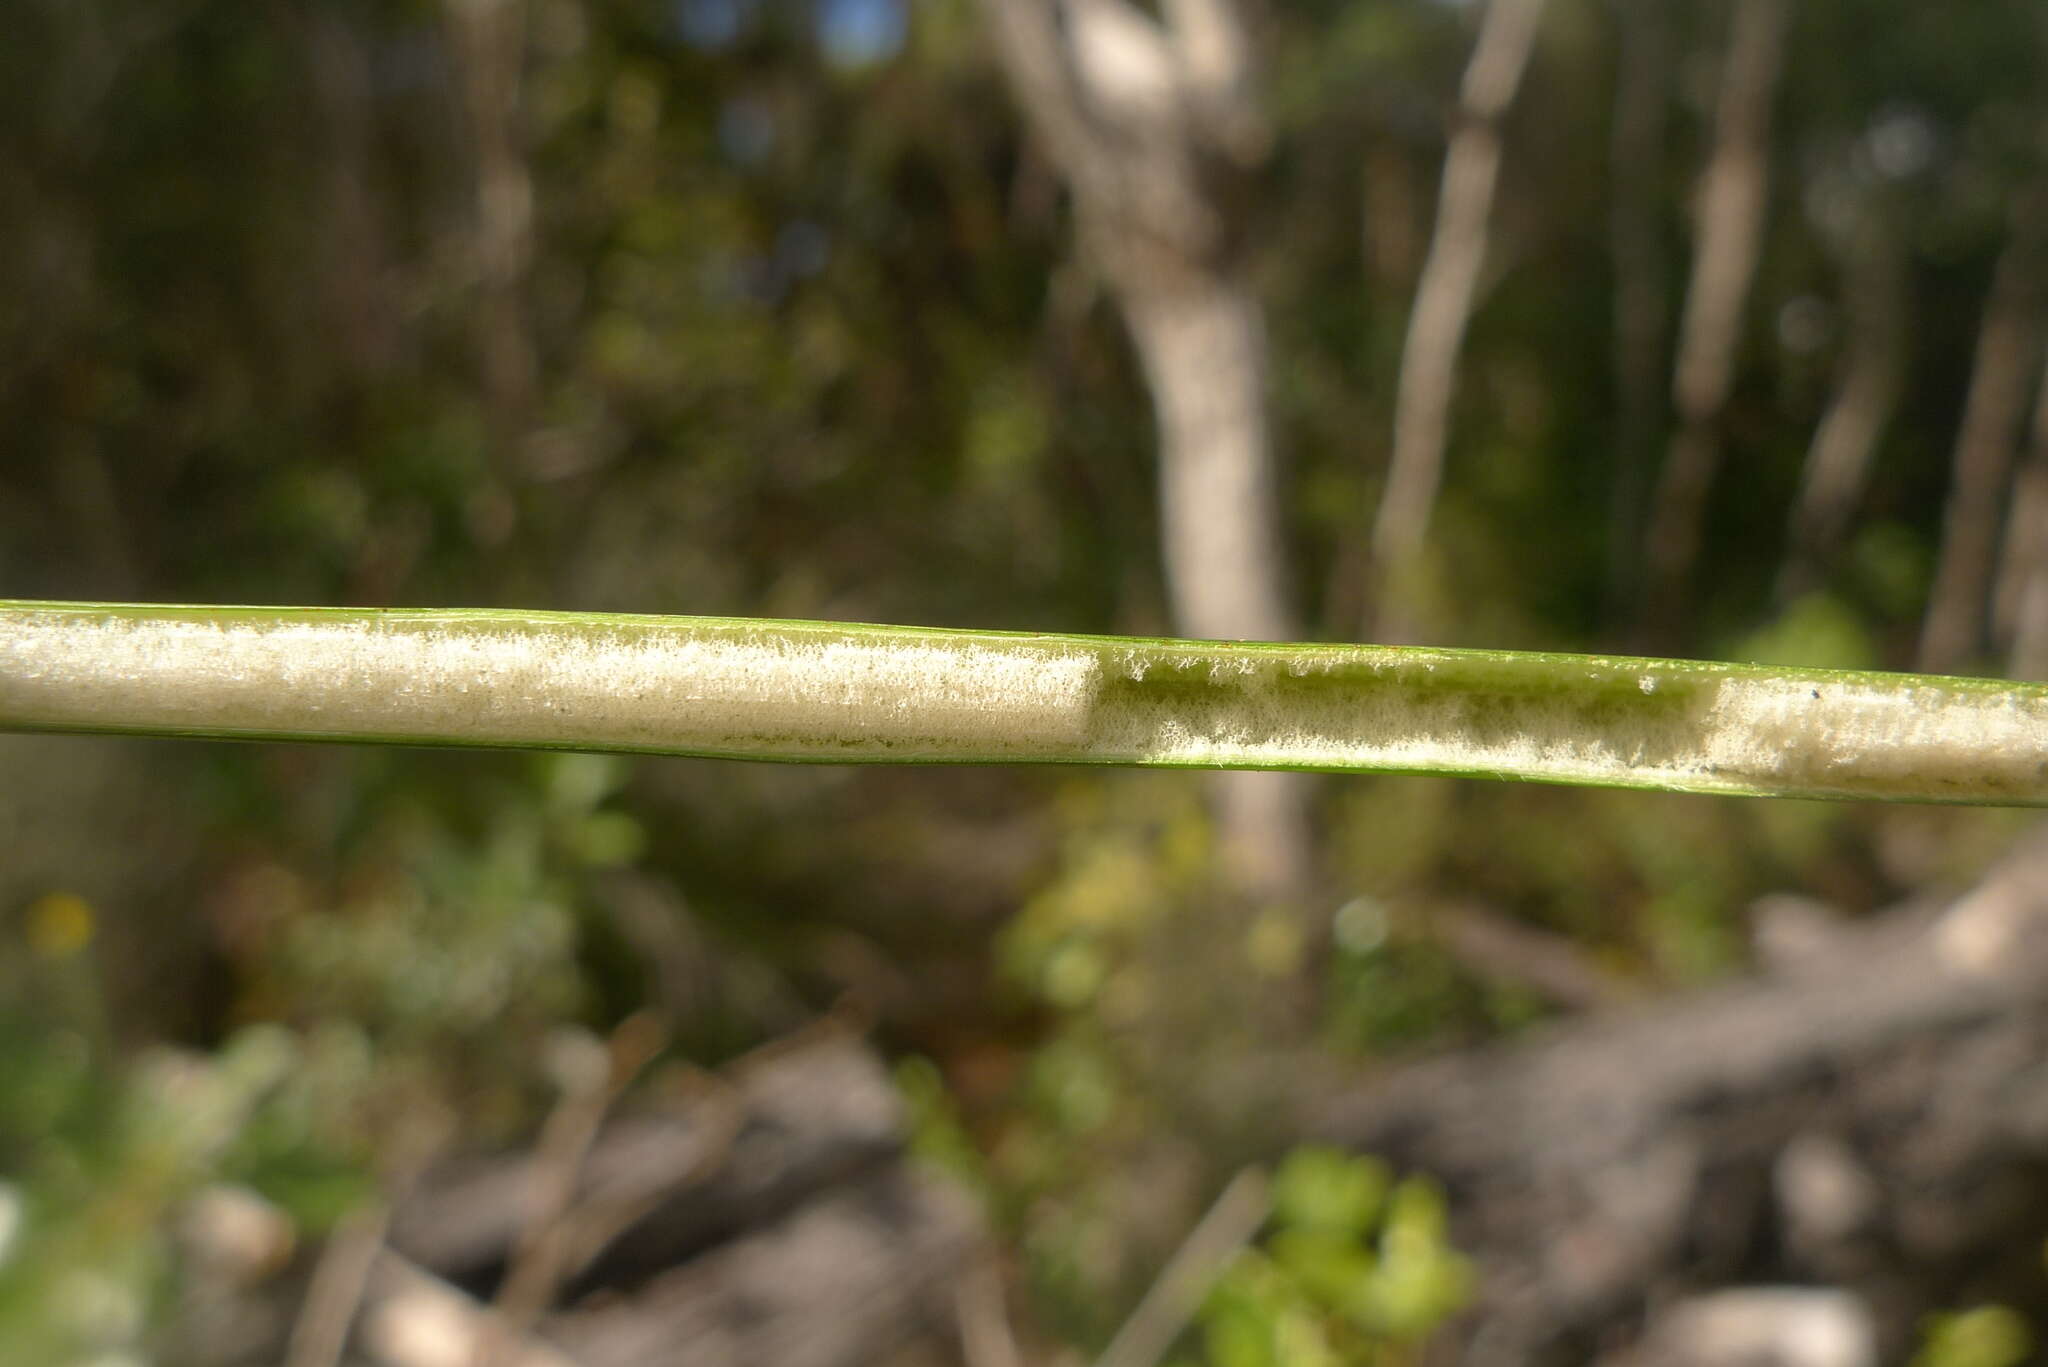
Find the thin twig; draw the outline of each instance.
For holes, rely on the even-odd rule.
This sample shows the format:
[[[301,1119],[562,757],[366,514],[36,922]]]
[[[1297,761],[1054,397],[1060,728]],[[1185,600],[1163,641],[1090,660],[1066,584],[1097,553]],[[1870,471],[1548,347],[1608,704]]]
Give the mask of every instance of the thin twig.
[[[636,1015],[621,1023],[603,1051],[603,1058],[586,1069],[567,1068],[562,1097],[545,1125],[534,1157],[529,1221],[514,1250],[496,1302],[497,1313],[478,1338],[473,1359],[478,1367],[510,1362],[518,1344],[546,1308],[566,1272],[572,1270],[572,1217],[586,1156],[612,1103],[661,1047],[665,1036],[650,1016]]]
[[[322,1250],[289,1341],[284,1367],[332,1367],[339,1361],[351,1327],[362,1302],[372,1268],[382,1248],[391,1210],[388,1203],[380,1200],[344,1218]]]
[[[1269,1210],[1268,1183],[1262,1169],[1252,1167],[1240,1170],[1181,1244],[1132,1314],[1097,1361],[1096,1367],[1150,1367],[1171,1347],[1231,1258],[1257,1233]]]
[[[1518,921],[1476,902],[1462,902],[1436,909],[1430,924],[1452,956],[1471,970],[1488,979],[1532,991],[1555,1004],[1575,1010],[1602,1010],[1626,1002],[1636,995],[1625,981],[1603,967],[1570,939]]]
[[[659,1184],[625,1186],[590,1192],[565,1214],[559,1232],[562,1276],[574,1276],[599,1255],[617,1236],[667,1200],[709,1178],[724,1167],[747,1118],[745,1100],[737,1087],[722,1075],[677,1065],[686,1075],[684,1085],[695,1093],[697,1130],[693,1135],[695,1152],[686,1168],[665,1173]]]
[[[1020,1367],[1021,1359],[1005,1306],[1002,1278],[993,1254],[980,1257],[960,1276],[955,1285],[955,1307],[963,1354],[967,1367]]]
[[[393,1209],[409,1194],[446,1137],[448,1116],[437,1108],[416,1113],[385,1152],[382,1195],[344,1218],[323,1248],[289,1340],[284,1367],[332,1367],[339,1362],[385,1244]]]

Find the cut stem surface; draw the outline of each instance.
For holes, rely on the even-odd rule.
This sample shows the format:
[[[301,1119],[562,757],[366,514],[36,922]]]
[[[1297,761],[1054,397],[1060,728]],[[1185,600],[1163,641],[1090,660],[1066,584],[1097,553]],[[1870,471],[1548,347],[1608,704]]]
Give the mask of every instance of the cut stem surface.
[[[0,602],[0,730],[571,749],[828,763],[1057,763],[1429,773],[1714,793],[2048,805],[2048,686],[2029,683],[1615,657],[1352,645],[1277,645],[967,631],[827,623],[488,610],[268,608]]]

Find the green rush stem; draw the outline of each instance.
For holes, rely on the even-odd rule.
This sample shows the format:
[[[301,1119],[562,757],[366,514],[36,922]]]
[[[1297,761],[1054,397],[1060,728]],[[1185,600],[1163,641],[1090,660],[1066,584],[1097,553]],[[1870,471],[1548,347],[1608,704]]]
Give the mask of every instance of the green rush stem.
[[[484,610],[271,608],[0,602],[0,730],[593,750],[829,763],[1058,763],[1430,773],[1715,793],[2048,805],[2048,686],[1987,680],[1504,651],[1200,642],[757,620]]]

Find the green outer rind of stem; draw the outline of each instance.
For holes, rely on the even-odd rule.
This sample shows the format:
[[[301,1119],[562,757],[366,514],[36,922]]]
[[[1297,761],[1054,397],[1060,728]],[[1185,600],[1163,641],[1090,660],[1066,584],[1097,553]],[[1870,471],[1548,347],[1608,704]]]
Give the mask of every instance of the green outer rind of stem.
[[[1028,634],[827,623],[519,611],[164,606],[0,601],[0,730],[568,749],[825,763],[1055,763],[1427,773],[1698,792],[2048,806],[2048,685],[1617,657],[1349,645],[1289,645]]]

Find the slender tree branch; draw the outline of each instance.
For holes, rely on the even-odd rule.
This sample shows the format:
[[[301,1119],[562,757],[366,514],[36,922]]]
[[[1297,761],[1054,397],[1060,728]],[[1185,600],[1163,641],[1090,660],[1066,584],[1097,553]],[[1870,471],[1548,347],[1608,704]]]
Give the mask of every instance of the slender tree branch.
[[[1262,1169],[1246,1167],[1233,1178],[1178,1249],[1101,1357],[1095,1367],[1151,1367],[1171,1346],[1231,1260],[1255,1236],[1270,1210],[1269,1185]]]
[[[1682,623],[1712,487],[1720,462],[1719,420],[1731,391],[1742,322],[1759,255],[1767,203],[1769,138],[1773,100],[1782,63],[1789,0],[1737,0],[1718,99],[1714,147],[1700,183],[1696,245],[1680,330],[1673,395],[1680,423],[1655,490],[1646,536],[1646,579],[1639,625],[1645,640],[1671,636]]]
[[[2038,312],[2044,288],[2043,255],[2048,248],[2048,187],[2036,186],[2013,205],[2011,234],[1997,264],[1977,341],[1970,384],[1954,453],[1951,486],[1944,513],[1942,545],[1919,647],[1918,664],[1933,671],[1958,668],[1982,647],[2004,497],[2022,432],[2043,340]]]
[[[382,1251],[389,1217],[389,1205],[379,1202],[344,1219],[324,1247],[288,1345],[285,1367],[331,1367],[340,1360],[347,1337],[360,1309],[373,1267]]]
[[[1819,585],[1846,535],[1864,492],[1880,441],[1895,409],[1905,370],[1909,316],[1908,257],[1888,205],[1865,203],[1841,245],[1849,338],[1837,387],[1816,430],[1788,525],[1789,547],[1777,584],[1780,600],[1788,600]]]
[[[1526,989],[1555,1004],[1572,1010],[1601,1010],[1624,1004],[1637,995],[1626,980],[1600,966],[1597,960],[1568,937],[1531,926],[1475,901],[1462,901],[1431,909],[1430,925],[1446,950],[1464,967],[1486,979]]]
[[[1488,230],[1502,153],[1499,122],[1523,79],[1544,0],[1491,0],[1461,85],[1458,126],[1451,139],[1442,175],[1437,222],[1411,313],[1398,384],[1392,457],[1372,533],[1372,580],[1366,636],[1396,642],[1412,637],[1413,581],[1440,485],[1457,365],[1488,245]]]
[[[2007,674],[2012,677],[2038,680],[2048,676],[2048,374],[2037,388],[2028,453],[2016,478],[2004,539],[1996,601],[1999,636],[2008,643]]]
[[[598,750],[825,763],[1091,763],[1173,767],[1418,772],[1721,793],[2048,805],[2048,685],[1611,657],[1384,647],[1197,642],[812,623],[477,610],[386,610],[0,603],[0,730]]]
[[[471,1355],[472,1367],[514,1367],[524,1339],[576,1267],[577,1197],[589,1152],[610,1109],[624,1089],[666,1041],[653,1016],[643,1013],[627,1018],[604,1046],[589,1040],[589,1054],[578,1058],[571,1045],[568,1059],[559,1069],[563,1093],[542,1131],[534,1157],[535,1174],[527,1225],[510,1253],[506,1274],[496,1296],[496,1316],[485,1324]]]
[[[963,1272],[955,1285],[955,1315],[966,1367],[1021,1367],[1024,1360],[1018,1347],[1005,1304],[1001,1269],[993,1253],[975,1259]]]

